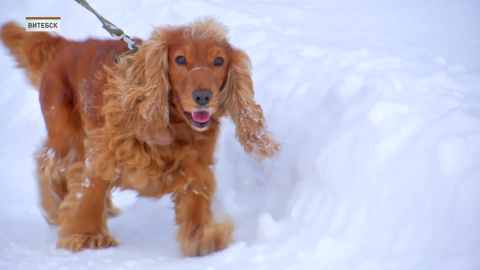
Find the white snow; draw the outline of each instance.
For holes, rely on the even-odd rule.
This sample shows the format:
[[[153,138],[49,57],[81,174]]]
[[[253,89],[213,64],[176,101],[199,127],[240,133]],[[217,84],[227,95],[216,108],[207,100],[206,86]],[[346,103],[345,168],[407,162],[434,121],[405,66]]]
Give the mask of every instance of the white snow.
[[[229,26],[232,43],[246,51],[252,59],[256,99],[262,106],[271,132],[282,144],[281,154],[260,164],[247,155],[234,137],[235,127],[231,120],[224,119],[216,155],[218,163],[214,167],[218,184],[215,211],[219,219],[232,218],[236,225],[235,237],[237,242],[224,251],[201,258],[183,258],[175,239],[173,204],[167,197],[160,200],[137,199],[134,192],[114,193],[114,201],[123,211],[122,215],[109,221],[111,234],[121,243],[118,248],[77,253],[56,249],[56,229],[49,227],[42,217],[38,204],[33,153],[46,134],[36,92],[29,84],[23,71],[17,69],[4,47],[0,47],[0,142],[0,269],[273,269],[277,270],[310,269],[480,269],[480,2],[475,0],[439,1],[393,0],[328,1],[306,0],[206,0],[122,1],[90,0],[92,7],[131,36],[147,37],[153,25],[181,24],[203,15],[212,15]],[[62,35],[79,41],[90,36],[109,38],[97,18],[73,1],[39,1],[0,1],[1,24],[11,19],[23,24],[25,16],[62,16]]]

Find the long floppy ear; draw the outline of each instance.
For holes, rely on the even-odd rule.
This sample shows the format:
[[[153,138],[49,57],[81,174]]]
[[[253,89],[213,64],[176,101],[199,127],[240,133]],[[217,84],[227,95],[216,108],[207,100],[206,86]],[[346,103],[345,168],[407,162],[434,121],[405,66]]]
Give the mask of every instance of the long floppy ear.
[[[168,29],[164,28],[155,29],[151,37],[142,44],[139,51],[123,60],[112,69],[106,69],[109,76],[104,95],[105,103],[103,110],[106,117],[106,125],[113,127],[114,132],[135,136],[138,140],[151,144],[167,145],[172,140],[169,128],[169,110],[168,93],[170,87],[168,77]]]
[[[250,155],[260,161],[267,157],[272,157],[279,152],[280,145],[270,137],[266,129],[266,123],[262,109],[254,100],[254,94],[253,83],[251,77],[251,63],[249,58],[246,53],[229,45],[228,53],[231,60],[226,83],[220,94],[220,101],[222,108],[231,118],[236,126],[236,138]]]

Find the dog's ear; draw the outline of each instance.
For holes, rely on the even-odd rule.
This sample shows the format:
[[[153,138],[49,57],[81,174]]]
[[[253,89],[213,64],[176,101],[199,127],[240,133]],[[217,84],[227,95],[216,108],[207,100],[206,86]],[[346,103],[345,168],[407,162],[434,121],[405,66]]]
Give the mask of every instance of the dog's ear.
[[[139,140],[147,143],[165,145],[171,143],[172,137],[169,128],[169,91],[170,87],[168,77],[168,29],[160,28],[155,30],[151,37],[142,44],[138,52],[121,60],[113,69],[106,69],[109,76],[104,95],[105,99],[104,113],[106,117],[106,125],[112,126],[124,135],[133,135]]]
[[[278,153],[280,145],[270,137],[266,129],[266,123],[262,109],[254,100],[254,94],[253,83],[251,77],[251,63],[249,58],[245,52],[228,45],[227,52],[230,59],[230,66],[225,84],[220,94],[220,110],[230,116],[236,126],[236,138],[250,155],[260,161],[267,157],[271,157]]]

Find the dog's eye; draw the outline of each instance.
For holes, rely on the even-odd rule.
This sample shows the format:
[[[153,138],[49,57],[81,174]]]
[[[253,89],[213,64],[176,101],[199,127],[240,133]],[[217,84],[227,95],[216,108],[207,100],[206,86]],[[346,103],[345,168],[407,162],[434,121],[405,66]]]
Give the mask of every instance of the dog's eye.
[[[179,56],[175,58],[175,62],[180,65],[185,65],[187,64],[186,61],[185,57],[181,56]]]
[[[214,66],[219,66],[223,65],[223,59],[220,57],[216,57],[214,61]]]

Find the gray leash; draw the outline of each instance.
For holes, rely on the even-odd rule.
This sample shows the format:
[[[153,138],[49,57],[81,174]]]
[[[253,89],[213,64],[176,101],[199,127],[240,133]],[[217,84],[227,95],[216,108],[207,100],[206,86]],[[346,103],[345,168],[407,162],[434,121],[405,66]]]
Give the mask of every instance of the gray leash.
[[[74,0],[86,9],[93,13],[102,23],[105,30],[109,32],[111,36],[127,43],[129,50],[117,56],[114,62],[118,62],[119,58],[126,55],[134,53],[141,47],[137,44],[127,35],[122,30],[106,19],[97,12],[90,6],[86,0]]]

